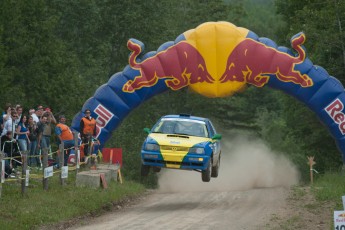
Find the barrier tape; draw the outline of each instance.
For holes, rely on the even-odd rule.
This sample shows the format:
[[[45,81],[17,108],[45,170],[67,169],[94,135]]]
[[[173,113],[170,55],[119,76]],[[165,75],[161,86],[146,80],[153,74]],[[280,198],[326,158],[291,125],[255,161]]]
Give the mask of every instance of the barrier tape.
[[[17,177],[15,178],[7,178],[6,177],[5,182],[15,182],[27,179],[24,177]],[[30,174],[30,179],[43,179],[44,177],[44,175],[37,174]],[[22,162],[13,159],[18,158],[22,158],[22,156],[18,156],[16,157],[12,157],[1,158],[4,159],[13,160],[17,162],[22,163]],[[69,166],[68,171],[75,171],[77,168],[75,163],[74,166]],[[43,155],[34,155],[30,156],[27,156],[28,158],[33,157],[40,157]],[[62,171],[60,169],[58,170],[53,171],[53,175]],[[80,161],[79,166],[86,164],[88,163],[86,162],[81,162]],[[89,145],[86,143],[82,143],[84,144],[78,145],[78,148],[85,145]],[[67,148],[63,150],[75,149],[74,145],[73,147]],[[60,151],[56,151],[47,155],[54,155],[52,154],[57,153]],[[43,174],[44,174],[44,170],[42,170]],[[101,153],[100,151],[99,149],[99,153]],[[95,158],[97,158],[96,156]]]
[[[9,157],[1,158],[5,160],[11,159],[22,158],[22,156],[18,156],[14,157]],[[26,157],[28,158],[40,157],[43,155],[41,154],[37,155],[32,155]],[[59,151],[58,149],[57,151],[49,153],[49,154],[46,155],[50,156],[48,155],[53,155],[54,153],[58,153]],[[64,151],[67,150],[73,149],[75,148],[74,146],[69,148],[64,149]],[[80,147],[85,145],[89,145],[84,143],[80,145],[77,146]],[[22,154],[21,152],[20,154]]]
[[[313,171],[318,174],[320,173],[318,171],[314,169],[310,169],[310,171]]]

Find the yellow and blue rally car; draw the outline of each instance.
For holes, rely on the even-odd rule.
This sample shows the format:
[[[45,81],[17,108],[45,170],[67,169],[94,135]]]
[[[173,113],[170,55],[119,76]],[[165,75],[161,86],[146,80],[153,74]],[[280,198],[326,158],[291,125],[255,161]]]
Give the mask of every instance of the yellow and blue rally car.
[[[209,182],[212,177],[217,177],[219,172],[221,153],[221,147],[220,145],[221,135],[216,133],[214,126],[209,119],[200,117],[192,116],[185,114],[179,115],[167,115],[160,118],[158,122],[154,125],[152,129],[146,128],[143,130],[149,134],[142,146],[141,155],[142,162],[141,171],[141,176],[147,176],[151,167],[154,172],[159,172],[161,168],[166,168],[192,170],[201,172],[203,182]]]

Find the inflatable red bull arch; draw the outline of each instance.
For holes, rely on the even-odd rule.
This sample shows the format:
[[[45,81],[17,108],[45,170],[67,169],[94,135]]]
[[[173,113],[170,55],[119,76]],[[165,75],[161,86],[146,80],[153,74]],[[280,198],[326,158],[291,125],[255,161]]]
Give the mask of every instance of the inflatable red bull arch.
[[[306,38],[304,33],[299,33],[291,38],[291,48],[277,46],[274,41],[267,38],[258,37],[255,33],[244,28],[238,27],[228,22],[207,22],[178,36],[175,41],[170,41],[163,44],[155,51],[144,53],[144,44],[136,39],[130,39],[126,45],[130,51],[129,64],[122,71],[113,75],[108,82],[97,89],[94,95],[85,102],[82,109],[74,118],[72,122],[72,128],[79,131],[79,123],[85,109],[89,108],[96,119],[98,140],[103,144],[109,139],[112,133],[129,113],[132,110],[155,95],[162,93],[168,90],[177,90],[187,87],[194,91],[207,97],[227,97],[245,89],[248,83],[257,87],[268,86],[282,91],[298,99],[315,112],[334,137],[345,162],[345,114],[344,110],[345,98],[344,87],[337,79],[329,75],[324,68],[314,65],[307,57],[303,44]]]

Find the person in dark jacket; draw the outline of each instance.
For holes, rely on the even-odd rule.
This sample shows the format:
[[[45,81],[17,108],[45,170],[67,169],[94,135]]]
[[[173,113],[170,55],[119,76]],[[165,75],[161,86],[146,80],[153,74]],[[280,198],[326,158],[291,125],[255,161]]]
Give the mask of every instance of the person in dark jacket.
[[[12,173],[13,167],[17,165],[17,161],[22,161],[16,157],[20,156],[19,148],[17,143],[15,139],[12,136],[12,131],[7,131],[6,135],[3,135],[1,138],[1,151],[4,153],[5,157],[4,155],[5,158],[10,157],[15,157],[16,161],[12,160],[8,159],[5,160],[5,177],[7,177]]]

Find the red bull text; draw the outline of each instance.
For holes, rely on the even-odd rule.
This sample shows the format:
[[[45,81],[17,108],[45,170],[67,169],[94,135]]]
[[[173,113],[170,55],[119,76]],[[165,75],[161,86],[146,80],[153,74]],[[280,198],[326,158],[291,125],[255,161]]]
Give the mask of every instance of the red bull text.
[[[114,115],[113,113],[112,113],[103,106],[100,104],[95,108],[94,113],[96,113],[98,115],[96,121],[96,132],[97,138],[101,132],[101,129],[105,127],[107,125]]]
[[[335,100],[329,105],[325,108],[325,110],[335,123],[338,124],[339,129],[344,136],[345,132],[345,114],[343,113],[344,105],[338,98]]]

